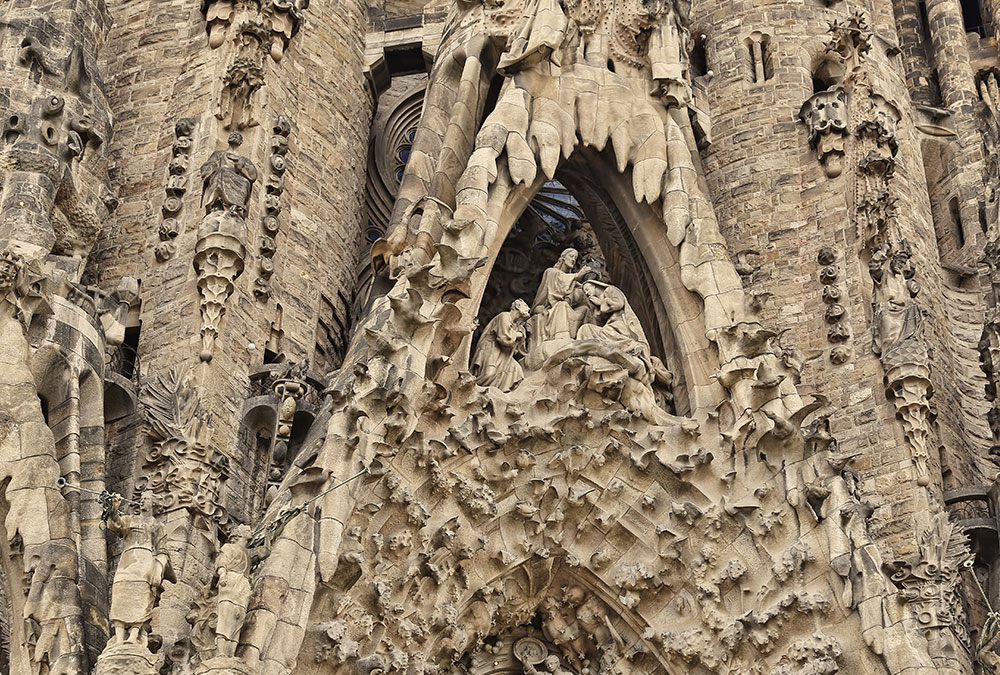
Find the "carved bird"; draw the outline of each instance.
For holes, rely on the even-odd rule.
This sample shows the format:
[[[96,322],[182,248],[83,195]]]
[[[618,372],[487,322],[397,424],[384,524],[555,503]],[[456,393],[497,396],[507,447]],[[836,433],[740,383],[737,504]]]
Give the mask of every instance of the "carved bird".
[[[771,432],[775,438],[782,439],[786,439],[792,436],[797,427],[789,423],[789,420],[782,416],[773,413],[766,409],[761,412],[773,422],[774,426]]]
[[[797,383],[801,374],[807,364],[812,361],[819,358],[823,354],[823,350],[812,350],[804,351],[799,349],[782,347],[781,352],[781,357],[784,363],[795,373],[794,378]]]
[[[769,344],[771,339],[777,337],[778,334],[770,330],[763,328],[756,324],[741,324],[738,328],[738,335],[744,356],[749,357],[757,356],[764,352],[769,350]]]
[[[485,264],[487,258],[481,257],[463,257],[452,247],[445,244],[437,244],[437,257],[427,274],[433,280],[432,287],[438,287],[448,284],[458,284],[468,280],[474,271]]]

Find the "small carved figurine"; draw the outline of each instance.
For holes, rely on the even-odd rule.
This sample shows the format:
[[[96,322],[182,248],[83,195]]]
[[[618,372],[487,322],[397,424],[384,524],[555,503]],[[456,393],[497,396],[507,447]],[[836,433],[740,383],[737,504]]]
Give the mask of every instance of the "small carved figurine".
[[[235,652],[251,595],[251,587],[248,579],[250,563],[246,545],[251,533],[248,526],[241,525],[234,529],[232,537],[221,549],[215,564],[218,583],[216,640],[218,656],[233,657]]]
[[[163,546],[165,533],[162,525],[153,517],[153,493],[147,490],[142,496],[138,513],[126,515],[118,511],[122,501],[120,494],[112,496],[112,515],[106,522],[106,528],[124,537],[123,549],[113,583],[110,618],[114,628],[116,644],[131,643],[145,645],[150,620],[164,581],[177,582],[168,555]]]
[[[202,204],[208,213],[217,210],[229,210],[244,218],[245,213],[258,172],[251,160],[239,154],[237,150],[244,140],[242,134],[235,132],[229,135],[229,149],[214,151],[200,170],[203,182]]]
[[[487,324],[480,339],[478,348],[472,366],[472,371],[477,377],[478,383],[483,386],[494,386],[504,391],[509,391],[523,379],[523,369],[515,358],[524,351],[526,336],[524,323],[529,315],[529,310],[525,302],[519,299],[514,301],[509,311],[500,313]]]

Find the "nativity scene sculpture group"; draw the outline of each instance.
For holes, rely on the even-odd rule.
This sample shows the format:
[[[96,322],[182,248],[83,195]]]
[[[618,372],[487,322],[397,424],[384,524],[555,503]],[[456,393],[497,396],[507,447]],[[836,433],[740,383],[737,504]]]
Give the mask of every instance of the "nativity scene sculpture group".
[[[571,358],[582,359],[588,363],[584,381],[598,392],[620,401],[624,388],[629,390],[623,403],[637,410],[655,403],[650,397],[654,385],[660,392],[662,401],[671,401],[670,386],[674,376],[653,353],[640,322],[621,289],[600,280],[598,271],[587,265],[577,271],[578,251],[569,247],[562,252],[555,266],[544,272],[531,309],[522,299],[515,300],[509,311],[501,313],[486,325],[472,363],[472,371],[480,385],[510,391],[524,379],[525,366],[531,373],[556,368]],[[643,400],[639,400],[640,393],[647,394]]]

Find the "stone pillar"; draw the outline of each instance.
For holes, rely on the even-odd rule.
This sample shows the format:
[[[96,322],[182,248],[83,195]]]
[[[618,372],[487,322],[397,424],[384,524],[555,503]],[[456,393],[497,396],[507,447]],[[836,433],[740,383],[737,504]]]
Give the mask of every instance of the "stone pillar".
[[[204,443],[226,455],[230,474],[218,499],[230,523],[248,521],[257,515],[247,506],[262,498],[267,476],[255,474],[257,447],[241,445],[240,424],[252,370],[263,365],[265,345],[292,362],[312,358],[322,337],[324,311],[342,305],[346,317],[355,279],[355,254],[362,229],[364,175],[371,104],[362,72],[366,5],[358,0],[308,7],[309,2],[278,0],[249,3],[143,0],[108,0],[116,20],[108,69],[114,79],[112,104],[119,120],[110,153],[121,182],[117,226],[102,242],[94,265],[103,279],[112,279],[128,270],[142,279],[143,299],[138,352],[147,381],[172,369],[191,376],[202,406],[212,417]],[[161,624],[152,628],[163,635],[166,652],[190,630],[184,618],[193,598],[204,593],[213,576],[212,551],[218,547],[216,520],[180,509],[159,515],[173,524],[188,518],[170,553],[180,582],[161,597]],[[232,184],[213,184],[199,172],[213,161],[223,162],[234,174],[247,177],[252,166],[258,176],[248,193],[237,199],[227,193]],[[207,231],[219,219],[239,227],[224,233]],[[225,147],[233,131],[244,137],[238,149]],[[277,320],[282,338],[268,343]]]
[[[973,238],[979,222],[978,198],[982,191],[982,167],[983,159],[979,130],[976,121],[977,89],[959,0],[927,0],[927,9],[933,50],[944,106],[952,111],[958,133],[955,154],[949,163],[953,167],[950,189],[951,193],[958,197],[961,219],[968,241]]]

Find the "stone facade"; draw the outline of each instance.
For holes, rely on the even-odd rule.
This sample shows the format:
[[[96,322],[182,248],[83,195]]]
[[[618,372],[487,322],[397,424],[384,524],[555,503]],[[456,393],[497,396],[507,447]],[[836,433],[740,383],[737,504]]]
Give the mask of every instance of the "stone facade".
[[[1000,670],[1000,246],[1000,2],[996,0],[566,0],[342,0],[10,0],[0,3],[0,612],[0,672],[15,674],[309,675],[329,672],[395,675],[523,675],[880,673],[914,675],[996,673]]]

